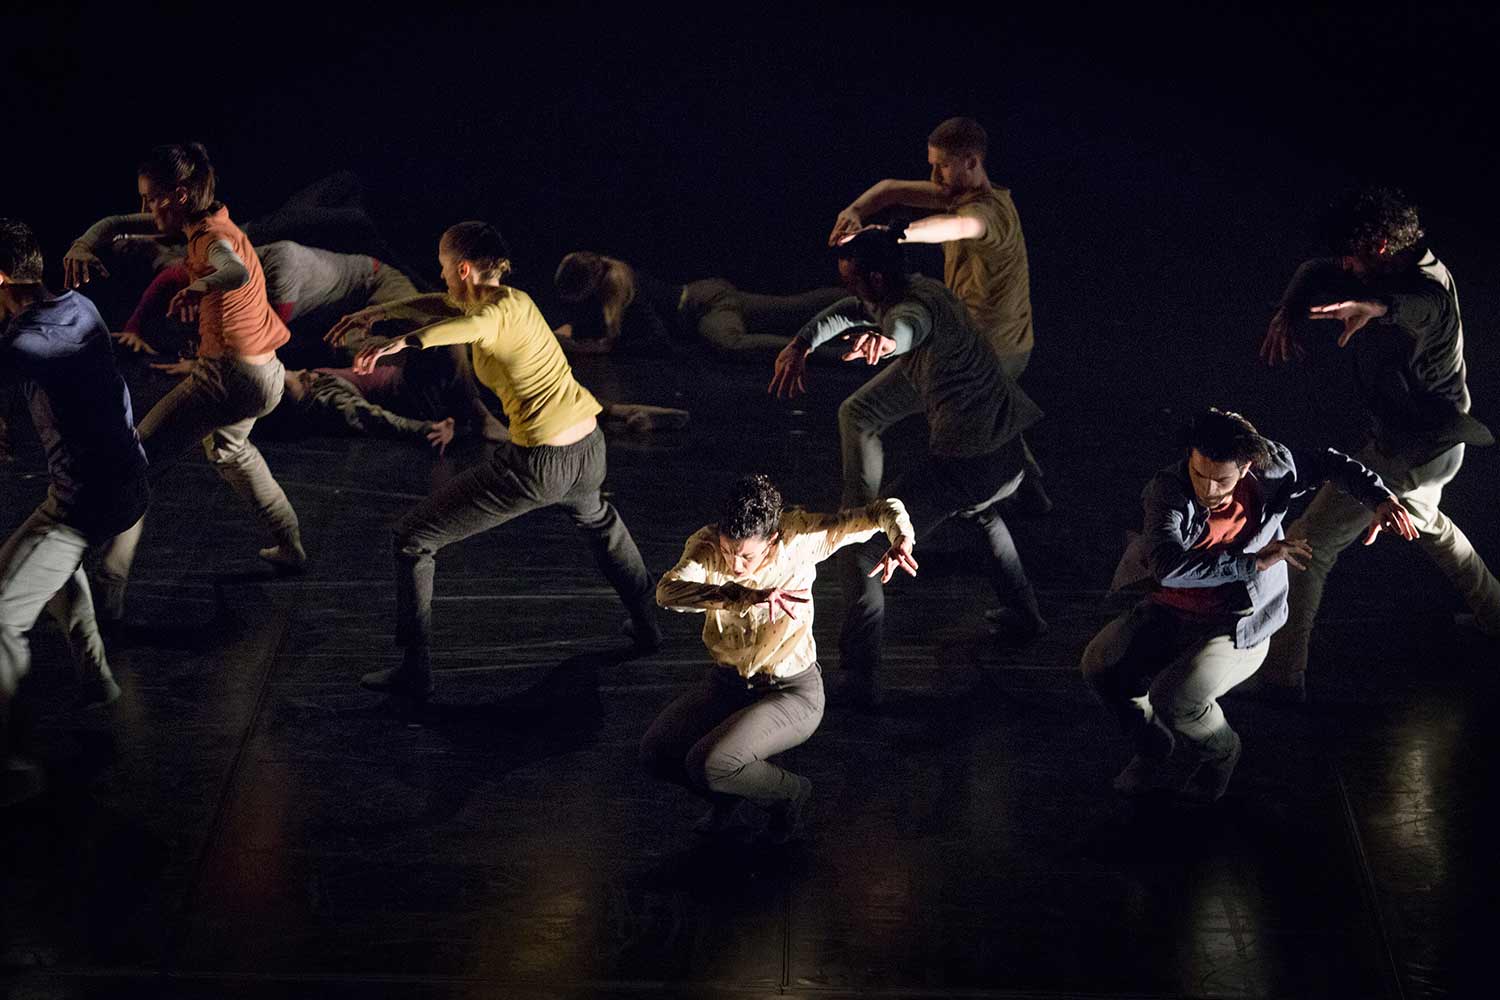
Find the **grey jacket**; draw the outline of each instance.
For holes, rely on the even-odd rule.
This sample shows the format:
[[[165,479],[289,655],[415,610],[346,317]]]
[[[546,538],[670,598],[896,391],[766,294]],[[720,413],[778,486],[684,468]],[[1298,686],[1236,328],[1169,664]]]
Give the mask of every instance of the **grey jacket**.
[[[1380,477],[1352,458],[1333,449],[1297,455],[1283,445],[1271,441],[1271,461],[1249,473],[1260,481],[1262,496],[1259,524],[1249,539],[1239,550],[1195,551],[1193,547],[1207,531],[1208,511],[1196,499],[1185,459],[1158,472],[1143,489],[1144,523],[1142,533],[1133,536],[1116,570],[1111,591],[1144,586],[1183,588],[1212,587],[1230,583],[1244,584],[1250,609],[1237,620],[1233,636],[1236,648],[1249,648],[1269,638],[1287,619],[1288,570],[1284,560],[1263,572],[1256,569],[1256,555],[1265,544],[1283,537],[1282,524],[1292,500],[1332,481],[1371,509],[1391,497]]]
[[[929,427],[929,449],[934,455],[961,458],[992,454],[1042,418],[1042,411],[1005,372],[987,342],[976,332],[966,306],[939,281],[913,273],[901,300],[877,312],[852,297],[835,302],[808,322],[797,336],[813,349],[845,332],[878,326],[883,334],[896,342],[894,366],[901,366],[920,394]]]

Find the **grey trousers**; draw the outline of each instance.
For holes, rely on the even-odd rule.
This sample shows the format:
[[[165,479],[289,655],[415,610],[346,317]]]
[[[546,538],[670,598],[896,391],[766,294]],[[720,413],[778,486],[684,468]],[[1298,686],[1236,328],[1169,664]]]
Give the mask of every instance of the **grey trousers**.
[[[562,507],[585,540],[601,570],[641,629],[655,631],[654,587],[630,532],[614,507],[602,499],[601,488],[607,470],[604,434],[597,428],[581,441],[563,447],[541,446],[527,448],[509,444],[498,446],[492,459],[465,470],[407,514],[394,529],[397,588],[396,642],[405,649],[405,666],[424,672],[429,669],[436,553],[446,545],[490,529],[535,510],[551,506]]]
[[[278,359],[254,366],[229,357],[197,359],[190,374],[154,406],[137,427],[154,477],[198,443],[222,479],[248,503],[279,545],[297,539],[299,525],[296,513],[249,435],[256,419],[274,410],[284,391],[284,369]],[[98,571],[106,613],[117,619],[122,612],[126,584],[144,526],[144,517],[115,537],[106,549]]]
[[[640,745],[641,765],[652,775],[682,786],[712,802],[739,796],[763,807],[795,797],[799,786],[796,776],[766,759],[806,742],[816,730],[824,714],[825,700],[820,667],[816,664],[789,679],[744,678],[734,669],[717,665],[709,668],[699,684],[670,703],[650,726]]]
[[[919,391],[907,375],[905,360],[899,359],[879,372],[844,400],[838,411],[838,424],[841,444],[843,485],[842,504],[845,509],[868,504],[879,496],[883,472],[884,451],[881,436],[883,432],[906,418],[925,412]]]
[[[830,287],[788,296],[759,295],[742,292],[723,279],[712,278],[686,284],[681,310],[686,327],[695,327],[698,333],[711,347],[726,355],[764,354],[774,358],[805,323],[827,306],[849,295],[844,289]]]
[[[1267,655],[1269,641],[1244,649],[1236,648],[1230,635],[1221,630],[1195,628],[1182,622],[1175,614],[1150,602],[1144,602],[1107,624],[1088,645],[1080,661],[1083,676],[1103,702],[1114,713],[1142,756],[1162,762],[1180,745],[1204,761],[1224,757],[1233,743],[1232,731],[1217,699],[1255,673]]]
[[[1463,461],[1464,445],[1457,445],[1425,464],[1414,467],[1399,458],[1382,452],[1372,444],[1361,450],[1356,458],[1378,474],[1409,512],[1419,535],[1416,543],[1450,581],[1486,632],[1500,635],[1500,584],[1465,534],[1439,509],[1443,487],[1456,475]],[[1372,512],[1332,483],[1323,486],[1303,514],[1287,529],[1287,537],[1308,539],[1313,549],[1307,570],[1290,574],[1289,621],[1271,640],[1271,651],[1266,663],[1265,678],[1269,683],[1291,686],[1302,683],[1307,668],[1310,638],[1328,576],[1340,554],[1367,529]]]
[[[77,528],[67,524],[56,501],[49,496],[0,548],[0,728],[4,714],[30,664],[27,634],[45,608],[58,623],[66,637],[82,680],[111,676],[95,616],[88,579],[81,565],[91,541]]]

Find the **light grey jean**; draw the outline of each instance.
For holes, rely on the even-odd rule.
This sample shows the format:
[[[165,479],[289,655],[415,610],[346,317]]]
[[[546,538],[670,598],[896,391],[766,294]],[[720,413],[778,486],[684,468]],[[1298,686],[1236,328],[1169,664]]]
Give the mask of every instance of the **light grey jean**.
[[[197,359],[189,375],[154,406],[137,427],[154,477],[184,454],[195,442],[201,443],[204,453],[224,481],[251,506],[277,544],[300,544],[298,517],[249,435],[256,419],[274,410],[284,391],[284,368],[277,358],[256,366],[230,357]],[[107,545],[97,573],[106,614],[115,620],[121,616],[126,585],[144,525],[144,516]]]
[[[1463,461],[1464,445],[1457,445],[1430,461],[1416,467],[1369,444],[1356,455],[1359,461],[1378,475],[1408,511],[1419,534],[1416,542],[1441,570],[1477,618],[1478,625],[1489,634],[1500,634],[1500,584],[1465,534],[1438,508],[1443,488],[1457,473]],[[1266,682],[1286,686],[1303,684],[1308,663],[1309,642],[1327,578],[1341,552],[1362,535],[1370,523],[1371,511],[1331,482],[1322,487],[1304,513],[1287,529],[1287,538],[1305,538],[1313,547],[1307,570],[1290,574],[1289,621],[1273,638],[1265,673]]]
[[[0,548],[0,729],[4,723],[3,716],[30,664],[27,635],[45,607],[64,631],[82,680],[107,679],[111,676],[96,620],[87,576],[80,566],[91,543],[83,533],[65,522],[56,500],[49,496]]]
[[[843,491],[841,506],[846,509],[870,503],[879,496],[883,472],[884,451],[881,436],[885,430],[907,418],[924,412],[923,400],[916,386],[907,375],[905,359],[897,359],[848,396],[838,408],[838,422],[842,455]]]
[[[736,670],[720,665],[710,667],[700,683],[668,705],[647,730],[640,748],[641,765],[653,775],[679,785],[714,803],[740,796],[764,808],[795,797],[799,788],[798,776],[765,759],[806,742],[816,730],[824,714],[825,699],[820,668],[816,663],[790,678],[743,678]]]
[[[1162,762],[1182,743],[1201,760],[1222,759],[1233,747],[1233,733],[1217,699],[1255,673],[1267,655],[1269,640],[1241,650],[1225,630],[1188,626],[1169,611],[1148,601],[1108,623],[1087,646],[1081,660],[1082,675],[1135,741],[1138,754]]]

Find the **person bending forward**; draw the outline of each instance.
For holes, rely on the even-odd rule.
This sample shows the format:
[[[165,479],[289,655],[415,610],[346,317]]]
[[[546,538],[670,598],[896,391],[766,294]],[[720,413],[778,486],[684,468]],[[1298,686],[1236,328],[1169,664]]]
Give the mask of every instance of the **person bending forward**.
[[[670,704],[648,729],[641,746],[642,765],[652,774],[681,785],[709,800],[713,808],[698,829],[715,833],[727,827],[738,804],[745,799],[770,811],[770,838],[780,843],[797,836],[812,783],[766,760],[809,740],[824,714],[824,693],[813,635],[811,592],[817,565],[844,546],[865,541],[882,531],[892,545],[872,572],[888,580],[898,566],[914,576],[918,566],[912,556],[915,534],[902,502],[892,497],[830,515],[783,509],[781,495],[767,477],[758,474],[738,481],[717,523],[702,528],[688,539],[682,558],[657,584],[657,603],[674,611],[706,613],[702,639],[715,662],[699,685]]]
[[[1247,419],[1234,413],[1211,409],[1195,417],[1186,434],[1184,459],[1156,474],[1144,490],[1144,531],[1132,542],[1115,574],[1116,587],[1149,580],[1156,588],[1132,610],[1107,624],[1084,650],[1082,674],[1136,742],[1137,753],[1113,784],[1122,795],[1185,790],[1209,802],[1223,795],[1241,753],[1241,740],[1227,721],[1216,699],[1254,674],[1266,657],[1270,638],[1287,620],[1288,563],[1302,570],[1313,554],[1305,540],[1284,540],[1281,526],[1292,500],[1332,482],[1375,513],[1366,515],[1366,545],[1387,529],[1410,541],[1417,536],[1409,515],[1376,474],[1336,450],[1296,455],[1283,445],[1261,437]]]

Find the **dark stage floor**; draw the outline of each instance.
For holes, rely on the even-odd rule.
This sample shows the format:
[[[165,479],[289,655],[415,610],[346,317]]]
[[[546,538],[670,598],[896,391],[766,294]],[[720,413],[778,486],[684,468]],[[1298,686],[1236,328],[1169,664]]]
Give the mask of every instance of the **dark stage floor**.
[[[313,567],[303,579],[274,580],[256,563],[253,521],[201,460],[180,462],[160,484],[128,608],[134,626],[112,655],[125,695],[107,714],[70,711],[61,639],[48,624],[35,631],[33,743],[53,778],[46,796],[4,815],[3,964],[11,997],[1095,996],[1395,997],[1479,994],[1491,956],[1497,801],[1488,773],[1498,737],[1481,723],[1498,701],[1493,647],[1454,630],[1452,598],[1420,553],[1388,543],[1347,557],[1330,588],[1308,708],[1225,703],[1247,749],[1229,796],[1217,809],[1127,807],[1108,787],[1128,753],[1074,672],[1079,651],[1106,616],[1101,597],[1146,476],[1171,457],[1163,408],[1207,401],[1173,399],[1148,354],[1083,373],[1046,345],[1026,383],[1051,415],[1035,437],[1059,510],[1015,526],[1053,630],[1023,654],[998,652],[979,617],[988,597],[958,559],[928,556],[922,578],[892,585],[888,704],[875,715],[832,709],[814,739],[788,756],[816,784],[813,839],[781,850],[694,840],[695,801],[636,772],[636,743],[654,714],[706,665],[696,617],[668,615],[669,645],[657,655],[626,660],[618,605],[561,514],[542,513],[445,551],[438,562],[439,701],[417,720],[355,686],[360,672],[394,662],[388,523],[478,450],[436,462],[417,447],[332,438],[264,446],[301,515]],[[817,368],[813,396],[793,409],[763,396],[768,371],[688,359],[579,367],[599,394],[690,408],[694,427],[681,435],[612,438],[610,488],[655,573],[669,567],[733,475],[756,467],[773,473],[790,499],[827,506],[837,494],[834,407],[863,371]],[[1494,564],[1500,541],[1489,507],[1498,456],[1474,453],[1446,505]],[[33,454],[0,470],[8,533],[44,489]],[[831,685],[837,682],[838,591],[828,573],[817,589],[819,642]],[[1255,416],[1258,373],[1222,387]],[[132,370],[140,413],[167,384]],[[1251,366],[1253,340],[1223,348]]]

